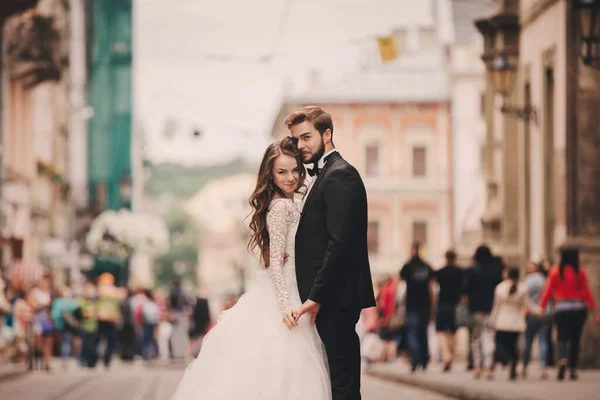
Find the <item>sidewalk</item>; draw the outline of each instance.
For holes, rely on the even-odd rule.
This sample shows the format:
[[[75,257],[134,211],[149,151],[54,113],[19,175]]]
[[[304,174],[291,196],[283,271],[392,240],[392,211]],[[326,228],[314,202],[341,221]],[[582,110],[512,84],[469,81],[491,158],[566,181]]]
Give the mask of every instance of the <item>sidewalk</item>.
[[[11,363],[4,363],[0,365],[0,383],[9,380],[14,379],[18,377],[27,373],[28,372],[28,368],[26,363],[19,363],[15,364]]]
[[[470,372],[466,372],[466,364],[458,364],[454,366],[452,371],[448,373],[441,372],[441,365],[431,365],[426,372],[421,371],[411,374],[408,364],[403,359],[392,363],[374,365],[368,368],[366,373],[372,376],[421,388],[461,400],[561,400],[591,400],[600,398],[600,371],[579,371],[579,381],[574,382],[567,380],[557,383],[555,370],[550,370],[551,374],[549,380],[540,380],[537,367],[533,364],[529,369],[529,377],[525,380],[520,378],[514,382],[508,381],[508,369],[497,368],[494,381],[489,381],[485,379],[475,380]]]

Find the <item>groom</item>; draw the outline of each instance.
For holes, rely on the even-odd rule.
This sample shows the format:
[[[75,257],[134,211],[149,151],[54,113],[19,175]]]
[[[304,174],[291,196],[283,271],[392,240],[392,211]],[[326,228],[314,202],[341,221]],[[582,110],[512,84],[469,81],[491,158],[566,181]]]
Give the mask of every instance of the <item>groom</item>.
[[[304,303],[298,311],[298,318],[305,313],[311,314],[311,323],[315,323],[326,350],[330,372],[333,400],[360,400],[360,378],[361,368],[360,345],[355,329],[361,310],[375,305],[367,248],[367,199],[364,185],[357,170],[342,158],[335,148],[333,141],[333,122],[330,114],[316,106],[308,106],[293,112],[284,122],[297,141],[305,164],[314,164],[308,171],[312,177],[303,200],[303,210],[296,236],[295,250],[296,270],[299,293]]]

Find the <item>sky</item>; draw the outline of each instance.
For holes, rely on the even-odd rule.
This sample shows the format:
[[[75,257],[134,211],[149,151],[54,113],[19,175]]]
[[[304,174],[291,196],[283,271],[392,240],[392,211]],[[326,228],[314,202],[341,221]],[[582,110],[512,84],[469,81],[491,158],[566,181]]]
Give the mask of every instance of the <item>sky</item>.
[[[430,19],[430,2],[443,0],[286,0],[135,0],[134,5],[134,101],[136,131],[144,137],[146,154],[155,162],[165,161],[186,164],[208,164],[223,163],[241,156],[253,161],[259,159],[270,140],[271,125],[281,105],[284,91],[297,91],[306,86],[311,71],[318,71],[324,82],[340,79],[364,66],[379,62],[375,37],[390,34],[395,26],[412,24]],[[164,134],[168,119],[175,121],[169,135]],[[199,138],[192,135],[194,128],[203,132]],[[270,55],[271,63],[259,62]]]

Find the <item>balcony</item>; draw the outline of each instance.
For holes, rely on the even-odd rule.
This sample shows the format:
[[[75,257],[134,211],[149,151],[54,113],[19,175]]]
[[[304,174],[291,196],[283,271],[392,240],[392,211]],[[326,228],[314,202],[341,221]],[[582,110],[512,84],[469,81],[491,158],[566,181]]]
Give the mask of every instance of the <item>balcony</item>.
[[[44,16],[33,13],[26,13],[8,21],[5,28],[6,54],[6,64],[8,75],[11,80],[19,80],[27,87],[32,87],[42,82],[50,80],[59,80],[61,73],[61,63],[59,54],[60,36],[54,25],[53,17]]]

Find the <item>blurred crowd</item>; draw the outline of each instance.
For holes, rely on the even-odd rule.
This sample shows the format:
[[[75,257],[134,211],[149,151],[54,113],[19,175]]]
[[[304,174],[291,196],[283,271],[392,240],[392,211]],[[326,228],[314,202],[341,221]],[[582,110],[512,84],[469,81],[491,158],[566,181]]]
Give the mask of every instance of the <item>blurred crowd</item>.
[[[377,308],[364,309],[357,327],[361,342],[361,352],[366,364],[406,359],[414,372],[427,369],[432,363],[439,364],[445,373],[451,371],[459,348],[466,349],[463,355],[475,378],[493,379],[497,365],[509,366],[509,379],[527,376],[536,341],[540,379],[548,379],[548,367],[557,366],[557,379],[576,379],[582,331],[590,310],[595,310],[595,303],[588,286],[585,269],[579,265],[579,252],[574,249],[562,249],[560,262],[555,265],[545,259],[528,260],[523,279],[520,268],[508,265],[485,245],[477,247],[469,267],[458,266],[456,253],[450,249],[445,256],[445,265],[434,269],[420,255],[420,245],[416,243],[411,246],[411,257],[398,272],[376,283]],[[204,336],[212,326],[208,300],[200,292],[191,297],[176,280],[170,289],[142,289],[134,291],[115,286],[114,276],[106,272],[94,280],[72,287],[55,287],[50,275],[29,286],[20,281],[6,282],[0,279],[0,362],[29,362],[31,368],[51,371],[53,357],[61,357],[66,367],[68,359],[75,358],[82,368],[94,368],[100,363],[108,369],[115,355],[127,362],[139,357],[147,361],[170,362],[188,362],[197,356]],[[225,302],[224,309],[234,306],[238,297],[232,296]],[[600,318],[596,312],[594,316],[598,323]],[[456,336],[460,329],[465,334]]]
[[[523,279],[520,268],[507,265],[501,256],[494,255],[485,244],[477,248],[472,258],[472,264],[467,268],[457,265],[457,254],[450,249],[445,255],[445,264],[436,270],[420,257],[420,244],[414,243],[411,249],[411,258],[398,273],[376,283],[377,308],[364,310],[358,328],[365,364],[391,361],[401,357],[407,359],[414,374],[418,369],[426,370],[430,362],[439,363],[444,372],[451,371],[458,347],[466,349],[464,357],[475,378],[493,379],[496,368],[499,364],[509,368],[509,379],[514,380],[520,375],[526,378],[535,341],[539,345],[537,355],[540,379],[548,379],[548,367],[557,366],[557,380],[564,380],[568,371],[570,379],[576,380],[581,336],[589,311],[595,310],[595,303],[588,286],[586,271],[579,264],[579,252],[575,249],[562,249],[560,263],[553,265],[548,260],[536,259],[528,260]],[[455,335],[459,329],[463,329],[464,335]],[[464,338],[465,343],[457,343],[458,338]],[[596,323],[600,319],[595,312]]]
[[[6,282],[0,279],[0,364],[7,362],[29,362],[30,368],[52,371],[52,357],[61,357],[65,368],[69,359],[75,358],[82,368],[94,368],[100,363],[107,369],[116,354],[125,361],[131,361],[138,356],[148,361],[155,360],[163,362],[184,361],[197,354],[203,337],[210,327],[210,315],[208,301],[201,296],[194,297],[187,294],[176,280],[170,290],[158,289],[153,290],[143,289],[133,291],[115,286],[114,276],[105,272],[95,280],[72,286],[54,287],[51,276],[46,276],[28,287],[22,282]]]

